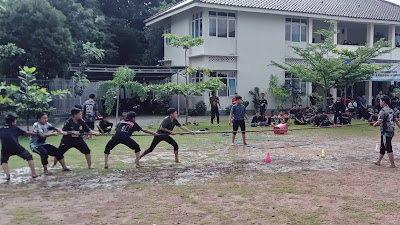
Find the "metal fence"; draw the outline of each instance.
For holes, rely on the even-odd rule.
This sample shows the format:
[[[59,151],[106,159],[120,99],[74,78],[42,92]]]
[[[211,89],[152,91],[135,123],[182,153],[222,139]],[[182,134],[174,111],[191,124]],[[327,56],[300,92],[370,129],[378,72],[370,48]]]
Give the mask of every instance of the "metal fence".
[[[46,88],[50,93],[50,91],[63,90],[69,90],[73,95],[73,89],[74,85],[72,80],[68,80],[59,78],[54,78],[56,79],[48,80],[38,80],[37,79],[36,84],[42,88]],[[70,110],[74,107],[75,103],[75,99],[71,96],[67,95],[65,98],[61,99],[54,99],[50,104],[51,106],[55,108],[52,113],[54,115],[62,115],[69,114]],[[17,79],[9,78],[0,78],[0,82],[4,82],[5,81],[7,85],[13,85],[20,86],[21,80]]]

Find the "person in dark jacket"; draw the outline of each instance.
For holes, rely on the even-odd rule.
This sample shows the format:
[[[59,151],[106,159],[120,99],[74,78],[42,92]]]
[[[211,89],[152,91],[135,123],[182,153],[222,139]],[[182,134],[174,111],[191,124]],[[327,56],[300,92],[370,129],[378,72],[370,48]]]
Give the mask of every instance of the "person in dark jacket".
[[[343,124],[343,120],[342,118],[343,114],[345,111],[345,106],[341,98],[342,97],[337,97],[337,100],[334,105],[334,109],[335,113],[334,118],[334,124]]]

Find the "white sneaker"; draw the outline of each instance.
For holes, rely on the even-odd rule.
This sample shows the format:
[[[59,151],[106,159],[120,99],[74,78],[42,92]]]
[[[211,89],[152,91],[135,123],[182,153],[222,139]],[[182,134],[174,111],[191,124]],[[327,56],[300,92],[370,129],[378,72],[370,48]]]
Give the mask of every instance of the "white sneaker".
[[[214,126],[214,124],[211,124],[211,126]]]
[[[218,124],[218,127],[220,127],[220,124]]]

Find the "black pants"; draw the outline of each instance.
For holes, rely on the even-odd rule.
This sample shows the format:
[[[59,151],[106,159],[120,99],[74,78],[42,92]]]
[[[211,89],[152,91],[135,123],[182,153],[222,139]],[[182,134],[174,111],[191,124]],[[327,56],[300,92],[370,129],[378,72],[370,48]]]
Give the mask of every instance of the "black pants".
[[[211,124],[213,124],[215,118],[217,118],[217,124],[221,123],[220,122],[219,117],[219,111],[218,107],[216,107],[212,106],[211,109]]]
[[[384,136],[381,136],[381,137],[380,154],[384,155],[386,151],[389,155],[389,153],[393,153],[392,146],[392,138],[394,137],[387,137],[387,136],[385,137],[386,139],[384,143]]]
[[[339,119],[339,123],[342,124],[343,123],[342,116],[342,112],[335,112],[334,119],[334,124],[338,124],[337,123]]]
[[[123,137],[113,136],[112,138],[107,144],[105,148],[104,154],[110,154],[110,152],[113,148],[119,144],[123,144],[133,150],[135,150],[135,153],[137,153],[141,151],[140,146],[132,139],[128,137]]]
[[[60,153],[59,149],[54,146],[50,144],[44,144],[46,145],[35,146],[37,147],[32,147],[32,151],[36,153],[41,157],[41,161],[42,165],[48,165],[48,156],[54,156],[58,159],[56,160],[60,160],[63,158],[61,154]]]
[[[350,125],[351,123],[351,119],[344,119],[342,120],[344,125]]]
[[[179,148],[178,145],[175,140],[171,137],[167,135],[162,135],[160,136],[155,136],[151,144],[151,145],[147,151],[146,149],[146,154],[153,151],[158,144],[162,141],[164,141],[168,143],[173,146],[174,150],[174,151],[178,151]]]
[[[60,155],[60,160],[64,158],[64,154],[71,148],[75,148],[79,150],[82,154],[86,155],[90,154],[90,150],[88,146],[84,140],[80,137],[77,138],[77,140],[66,140],[62,139],[59,147]]]
[[[238,121],[234,121],[233,124],[233,135],[236,135],[239,127],[240,127],[241,131],[245,131],[245,121],[243,120],[236,120]],[[244,135],[244,132],[243,133]]]
[[[94,130],[94,126],[95,122],[86,122],[86,123],[90,129]]]
[[[260,110],[260,114],[262,118],[265,118],[265,115],[266,111],[264,110]]]
[[[1,164],[6,163],[8,163],[8,161],[10,157],[15,155],[20,157],[28,161],[33,160],[32,154],[23,147],[20,145],[16,146],[15,147],[15,148],[10,149],[6,149],[2,148],[1,155]]]

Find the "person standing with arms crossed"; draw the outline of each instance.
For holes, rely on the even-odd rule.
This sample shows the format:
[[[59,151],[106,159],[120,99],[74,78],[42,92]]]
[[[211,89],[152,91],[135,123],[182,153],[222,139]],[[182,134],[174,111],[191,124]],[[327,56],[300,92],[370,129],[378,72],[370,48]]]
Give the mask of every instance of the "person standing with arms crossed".
[[[249,122],[245,107],[242,103],[243,101],[241,96],[237,96],[236,99],[236,104],[232,107],[229,119],[229,124],[231,127],[233,122],[232,146],[236,145],[235,144],[235,140],[238,129],[240,127],[241,129],[243,141],[243,145],[247,145],[245,131],[245,123],[244,119],[246,119],[248,124],[249,124]]]
[[[219,127],[220,126],[219,113],[220,108],[221,110],[221,106],[219,100],[220,99],[216,96],[216,92],[214,90],[211,94],[210,100],[211,114],[211,125],[213,126],[215,117],[217,119],[217,123]]]
[[[265,98],[265,94],[263,93],[261,93],[261,99],[259,101],[259,108],[258,110],[263,118],[264,116],[265,118],[265,114],[268,106],[268,102]]]

